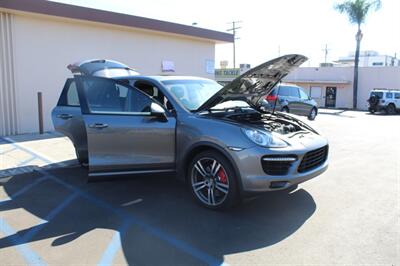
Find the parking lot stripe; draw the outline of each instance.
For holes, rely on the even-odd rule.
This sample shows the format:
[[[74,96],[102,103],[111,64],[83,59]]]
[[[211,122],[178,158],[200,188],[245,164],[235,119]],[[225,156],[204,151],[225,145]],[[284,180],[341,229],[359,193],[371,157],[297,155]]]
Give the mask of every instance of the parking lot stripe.
[[[16,148],[14,147],[10,149],[5,151],[0,152],[0,155],[3,155],[12,151],[16,150]]]
[[[36,179],[34,182],[27,185],[21,189],[16,192],[7,199],[3,200],[0,201],[0,205],[1,204],[11,198],[12,199],[14,199],[19,196],[26,192],[38,184],[42,182],[47,179],[49,178],[44,176],[43,177]]]
[[[47,222],[52,220],[55,217],[75,199],[77,198],[79,194],[78,193],[74,193],[70,195],[59,205],[48,214],[43,221],[43,223],[39,224],[26,233],[22,238],[24,242],[28,242],[42,229],[46,226]]]
[[[112,263],[117,252],[121,247],[121,237],[124,235],[131,224],[132,221],[129,220],[128,219],[114,235],[109,244],[104,252],[100,261],[97,266],[105,266],[112,265]]]
[[[6,142],[10,144],[14,147],[23,151],[29,154],[35,158],[36,159],[38,159],[48,164],[55,163],[54,160],[52,160],[46,156],[35,151],[34,151],[22,144],[18,143],[11,138],[9,137],[2,137],[4,138],[0,138],[1,139]],[[66,166],[66,164],[62,162],[58,162],[57,165],[62,166]]]
[[[35,157],[32,157],[28,159],[19,163],[17,166],[19,167],[22,166],[26,166],[26,164],[36,159]]]
[[[89,194],[65,182],[53,175],[40,168],[35,169],[43,175],[77,192],[81,195],[100,207],[107,209],[116,214],[120,216],[124,219],[128,219],[132,221],[132,223],[138,225],[147,232],[168,243],[180,250],[210,265],[221,265],[221,263],[215,258],[211,256],[206,253],[199,250],[187,243],[183,241],[181,241],[157,228],[149,225],[142,221],[138,219],[133,215],[125,211],[113,206],[106,202],[96,198]]]
[[[11,236],[10,240],[14,246],[18,251],[24,258],[28,265],[46,265],[40,257],[40,256],[30,249],[28,245],[24,243],[24,241],[19,237],[18,236],[16,232],[12,227],[8,225],[4,219],[0,217],[0,230],[3,234],[7,236]]]
[[[221,265],[221,262],[219,260],[200,250],[183,241],[179,240],[172,236],[153,226],[151,226],[142,221],[138,219],[133,215],[110,204],[93,196],[66,182],[49,173],[41,168],[35,167],[36,171],[60,184],[62,184],[66,187],[78,193],[84,197],[88,199],[93,203],[100,207],[107,209],[116,214],[122,218],[132,220],[133,224],[135,224],[139,226],[147,232],[166,242],[170,244],[176,248],[208,264],[209,265]],[[28,148],[24,147],[19,144],[15,143],[12,139],[8,138],[3,138],[6,142],[10,143],[14,146],[30,154],[47,163],[53,163],[59,166],[66,166],[62,163],[55,163],[41,155],[37,155],[34,151]]]

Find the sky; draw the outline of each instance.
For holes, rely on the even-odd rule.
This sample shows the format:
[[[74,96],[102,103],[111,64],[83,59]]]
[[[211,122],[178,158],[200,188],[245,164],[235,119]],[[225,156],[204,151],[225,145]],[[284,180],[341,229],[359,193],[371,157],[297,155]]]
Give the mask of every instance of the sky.
[[[237,32],[236,49],[236,66],[240,63],[250,63],[252,67],[284,54],[295,53],[306,55],[310,60],[303,66],[316,66],[325,61],[325,47],[328,46],[328,63],[346,55],[355,50],[355,40],[356,26],[350,24],[346,15],[338,13],[334,8],[335,4],[344,0],[281,0],[277,1],[265,0],[247,0],[243,1],[225,0],[205,0],[199,1],[181,0],[54,0],[53,1],[145,17],[189,25],[195,22],[197,27],[221,31],[225,31],[233,26],[228,22],[235,21],[241,21],[240,28]],[[362,25],[363,37],[360,50],[374,50],[384,55],[390,55],[400,57],[400,0],[382,0],[382,5],[381,9],[368,15],[366,23]],[[216,49],[216,68],[221,60],[229,60],[229,66],[233,66],[233,53],[232,44],[217,44]]]

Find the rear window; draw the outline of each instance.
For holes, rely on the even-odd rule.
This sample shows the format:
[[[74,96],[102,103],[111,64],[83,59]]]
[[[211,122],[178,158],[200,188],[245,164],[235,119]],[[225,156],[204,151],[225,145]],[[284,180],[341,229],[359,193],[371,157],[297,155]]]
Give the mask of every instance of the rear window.
[[[386,93],[386,98],[391,99],[393,98],[393,93]]]
[[[298,89],[297,87],[289,86],[280,86],[276,89],[278,90],[278,95],[280,96],[295,97],[299,98],[299,94]]]
[[[395,99],[400,99],[400,93],[395,93]]]
[[[372,91],[371,94],[371,96],[375,96],[379,98],[382,98],[383,96],[383,92]]]

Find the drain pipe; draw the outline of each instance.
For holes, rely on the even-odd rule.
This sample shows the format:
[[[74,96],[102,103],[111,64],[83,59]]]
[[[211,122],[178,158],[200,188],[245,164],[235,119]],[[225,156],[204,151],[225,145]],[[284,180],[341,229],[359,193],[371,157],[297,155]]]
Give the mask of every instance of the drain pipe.
[[[39,133],[41,134],[45,133],[43,131],[43,105],[42,96],[42,92],[38,92],[37,94],[38,106],[38,115],[39,129]]]

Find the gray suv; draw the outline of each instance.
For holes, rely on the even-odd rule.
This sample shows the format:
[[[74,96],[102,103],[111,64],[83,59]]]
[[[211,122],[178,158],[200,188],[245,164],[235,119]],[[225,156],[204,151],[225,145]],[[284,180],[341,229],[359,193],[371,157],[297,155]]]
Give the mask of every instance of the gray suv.
[[[78,160],[83,164],[88,164],[89,178],[99,176],[143,174],[148,173],[176,173],[177,177],[187,182],[194,199],[205,207],[216,209],[231,207],[247,194],[286,189],[319,175],[327,169],[328,142],[307,124],[287,114],[262,110],[260,101],[286,74],[307,60],[303,55],[287,55],[262,64],[242,75],[224,87],[212,80],[195,77],[169,76],[142,76],[124,65],[106,60],[87,61],[68,66],[75,76],[66,82],[57,105],[53,110],[52,117],[55,129],[69,137],[75,147]]]
[[[284,112],[289,113],[293,113],[298,115],[307,116],[309,120],[314,120],[318,113],[318,106],[315,100],[311,99],[304,91],[301,87],[295,85],[289,84],[279,84],[265,97],[265,101],[263,103],[264,108],[271,110],[275,109]]]

